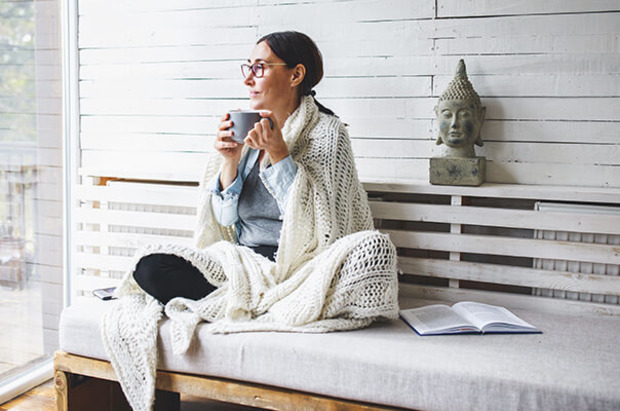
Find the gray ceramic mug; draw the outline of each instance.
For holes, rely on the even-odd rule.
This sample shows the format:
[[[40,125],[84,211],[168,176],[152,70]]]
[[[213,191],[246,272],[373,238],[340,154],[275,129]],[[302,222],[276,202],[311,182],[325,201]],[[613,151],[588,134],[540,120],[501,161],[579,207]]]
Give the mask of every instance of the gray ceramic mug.
[[[233,123],[229,130],[233,132],[232,140],[239,143],[243,143],[249,132],[254,128],[255,124],[261,120],[260,111],[256,110],[234,110],[229,112],[229,119]],[[268,118],[271,127],[273,128],[273,124],[272,119]]]

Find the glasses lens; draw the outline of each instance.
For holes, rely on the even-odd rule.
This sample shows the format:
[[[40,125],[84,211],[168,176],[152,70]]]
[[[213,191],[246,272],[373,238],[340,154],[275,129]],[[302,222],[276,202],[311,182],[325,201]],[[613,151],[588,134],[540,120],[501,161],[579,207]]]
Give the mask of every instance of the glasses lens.
[[[251,70],[251,68],[250,66],[246,64],[242,64],[241,67],[241,71],[244,78],[248,76]]]
[[[259,78],[264,76],[264,65],[260,63],[256,63],[252,65],[244,64],[242,64],[241,67],[242,74],[244,78],[249,76],[250,73],[253,73],[255,77]]]
[[[259,78],[263,76],[264,72],[264,65],[259,63],[256,63],[252,65],[252,70],[255,76]]]

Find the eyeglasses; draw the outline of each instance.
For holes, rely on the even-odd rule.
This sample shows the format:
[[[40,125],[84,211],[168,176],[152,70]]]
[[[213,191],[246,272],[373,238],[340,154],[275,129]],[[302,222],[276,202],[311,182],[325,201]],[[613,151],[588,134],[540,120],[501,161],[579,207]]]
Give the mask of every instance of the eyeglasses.
[[[244,78],[248,77],[251,71],[256,78],[260,78],[264,76],[265,66],[269,66],[288,65],[285,63],[255,63],[251,65],[247,64],[241,64],[241,70]]]

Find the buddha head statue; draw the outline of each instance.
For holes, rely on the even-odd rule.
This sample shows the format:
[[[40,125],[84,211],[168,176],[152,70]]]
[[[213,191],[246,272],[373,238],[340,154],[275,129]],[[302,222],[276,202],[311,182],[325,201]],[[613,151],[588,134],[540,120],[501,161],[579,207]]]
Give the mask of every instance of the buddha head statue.
[[[467,76],[465,64],[462,58],[458,64],[455,76],[446,89],[441,95],[435,110],[438,122],[439,133],[436,145],[446,144],[445,154],[449,157],[462,157],[471,158],[475,157],[474,144],[482,146],[481,130],[486,112],[486,107],[482,107],[479,95],[475,91]]]

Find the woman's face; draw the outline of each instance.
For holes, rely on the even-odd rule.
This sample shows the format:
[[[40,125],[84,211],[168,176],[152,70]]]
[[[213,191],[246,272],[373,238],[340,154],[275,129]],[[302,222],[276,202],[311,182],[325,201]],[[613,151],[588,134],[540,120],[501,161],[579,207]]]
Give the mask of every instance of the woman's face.
[[[264,76],[257,79],[252,72],[245,78],[244,83],[249,88],[250,108],[257,110],[267,110],[276,111],[290,103],[291,99],[296,98],[297,89],[292,84],[292,70],[284,65],[264,65]],[[264,63],[284,63],[284,61],[275,55],[265,41],[256,44],[251,54],[247,64]]]

